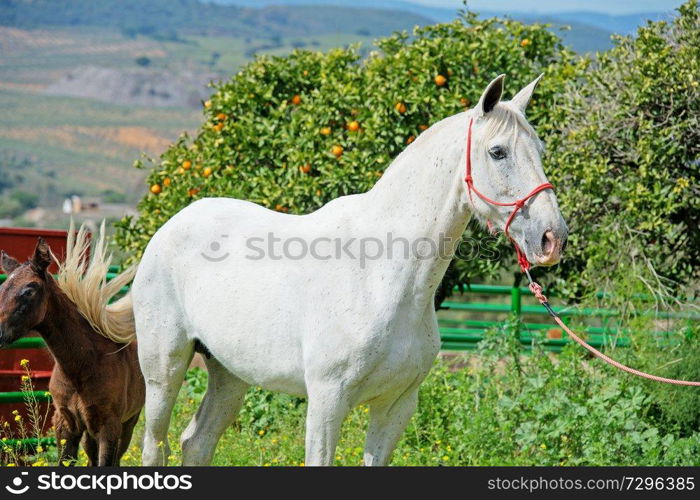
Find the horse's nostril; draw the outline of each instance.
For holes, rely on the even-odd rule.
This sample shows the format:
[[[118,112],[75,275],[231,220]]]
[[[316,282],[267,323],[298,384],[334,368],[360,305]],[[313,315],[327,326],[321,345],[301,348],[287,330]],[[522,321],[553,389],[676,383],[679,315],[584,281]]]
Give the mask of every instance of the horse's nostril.
[[[543,255],[547,256],[553,253],[555,249],[555,241],[554,234],[550,231],[546,231],[543,235],[541,241],[541,246]]]

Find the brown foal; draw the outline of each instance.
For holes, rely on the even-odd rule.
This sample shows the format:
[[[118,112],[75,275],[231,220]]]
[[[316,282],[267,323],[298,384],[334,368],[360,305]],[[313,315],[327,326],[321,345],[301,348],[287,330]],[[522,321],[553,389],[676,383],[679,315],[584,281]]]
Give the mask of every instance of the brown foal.
[[[52,255],[46,243],[40,238],[33,257],[23,264],[2,252],[0,256],[0,265],[9,277],[0,290],[0,346],[10,344],[32,331],[40,332],[56,362],[49,387],[55,409],[53,421],[59,446],[59,464],[75,463],[81,438],[90,465],[108,466],[118,465],[131,440],[132,434],[144,402],[145,392],[144,380],[139,367],[135,342],[127,344],[115,342],[97,330],[94,325],[66,295],[47,269],[52,261]]]

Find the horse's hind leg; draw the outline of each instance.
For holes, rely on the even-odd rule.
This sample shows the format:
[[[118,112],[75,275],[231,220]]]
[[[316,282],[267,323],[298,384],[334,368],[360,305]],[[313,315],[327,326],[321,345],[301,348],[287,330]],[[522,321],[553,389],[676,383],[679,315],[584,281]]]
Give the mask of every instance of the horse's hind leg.
[[[236,418],[241,408],[248,385],[223,367],[216,359],[210,358],[205,360],[208,372],[208,382],[206,394],[196,413],[183,433],[181,438],[183,457],[183,465],[208,465],[212,460],[217,443],[221,435],[225,430]]]
[[[184,379],[185,373],[194,353],[194,344],[186,338],[183,330],[168,320],[168,311],[162,308],[156,318],[147,318],[149,321],[139,321],[140,317],[136,316],[137,324],[139,361],[146,385],[144,446],[142,456],[142,465],[147,466],[156,466],[165,465],[170,454],[168,439],[168,429],[174,404]],[[167,337],[161,334],[167,332]]]

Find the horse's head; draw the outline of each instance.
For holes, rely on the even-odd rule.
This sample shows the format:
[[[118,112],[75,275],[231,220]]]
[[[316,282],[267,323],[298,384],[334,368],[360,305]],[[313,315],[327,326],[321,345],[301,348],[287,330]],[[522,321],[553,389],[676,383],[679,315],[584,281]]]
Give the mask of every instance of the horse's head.
[[[39,238],[34,254],[30,260],[22,264],[8,255],[4,251],[0,252],[0,266],[7,275],[6,281],[0,288],[0,346],[7,345],[17,340],[44,321],[48,305],[50,276],[47,270],[52,260],[50,249],[44,240]]]
[[[473,132],[471,148],[472,174],[474,187],[491,200],[508,203],[523,199],[535,188],[547,182],[541,163],[542,145],[534,130],[527,121],[524,112],[540,77],[521,90],[511,101],[501,102],[504,75],[500,75],[488,85],[473,112]],[[508,232],[520,248],[531,264],[549,266],[559,262],[568,234],[568,228],[560,212],[554,191],[547,188],[526,201],[512,220]],[[494,205],[476,196],[471,196],[470,202],[478,219],[487,221],[496,229],[504,230],[507,222],[515,207]]]

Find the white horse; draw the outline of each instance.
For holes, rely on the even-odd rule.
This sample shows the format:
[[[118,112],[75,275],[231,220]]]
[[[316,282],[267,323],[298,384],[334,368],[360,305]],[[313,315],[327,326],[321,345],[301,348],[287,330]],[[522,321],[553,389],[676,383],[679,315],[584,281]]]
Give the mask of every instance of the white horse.
[[[503,74],[489,84],[475,109],[442,120],[420,135],[394,162],[370,192],[338,198],[310,215],[284,215],[242,200],[220,198],[200,200],[183,209],[158,230],[144,251],[132,288],[139,356],[146,383],[144,465],[160,465],[169,454],[167,435],[172,408],[195,350],[206,353],[209,378],[205,399],[182,436],[183,465],[209,464],[221,434],[236,417],[249,385],[308,397],[306,425],[306,465],[332,465],[343,419],[354,406],[368,404],[371,411],[364,456],[366,465],[385,465],[416,407],[418,390],[438,353],[440,342],[433,298],[471,214],[502,229],[511,209],[496,207],[468,194],[464,179],[467,125],[473,119],[472,158],[474,183],[482,194],[505,202],[519,197],[546,181],[540,162],[541,144],[523,113],[538,80],[521,90],[510,102],[501,102]],[[568,232],[552,191],[544,191],[531,198],[512,223],[509,232],[533,265],[556,264]]]

